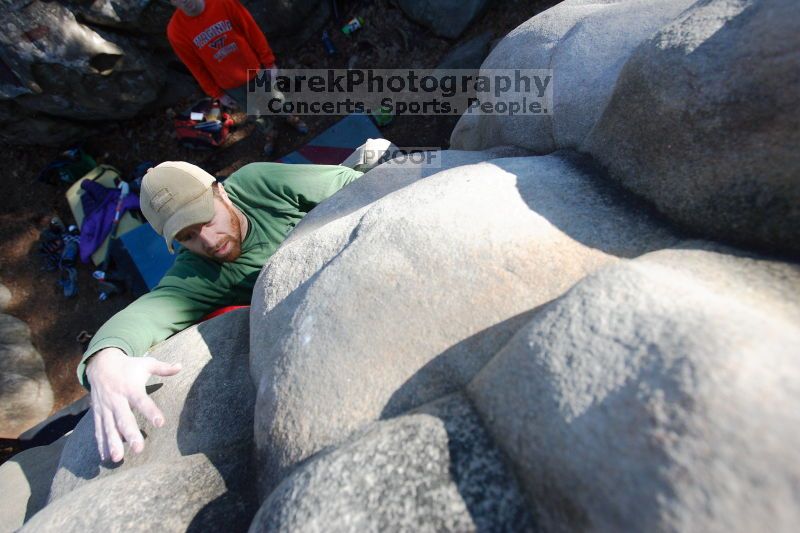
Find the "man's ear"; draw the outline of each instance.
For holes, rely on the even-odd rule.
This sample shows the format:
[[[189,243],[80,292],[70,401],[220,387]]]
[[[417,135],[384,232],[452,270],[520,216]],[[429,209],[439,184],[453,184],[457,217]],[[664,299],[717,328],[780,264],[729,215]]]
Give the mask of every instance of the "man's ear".
[[[226,203],[231,203],[225,190],[224,187],[221,182],[217,181],[215,182],[214,182],[212,186],[215,187],[216,191],[222,200]]]

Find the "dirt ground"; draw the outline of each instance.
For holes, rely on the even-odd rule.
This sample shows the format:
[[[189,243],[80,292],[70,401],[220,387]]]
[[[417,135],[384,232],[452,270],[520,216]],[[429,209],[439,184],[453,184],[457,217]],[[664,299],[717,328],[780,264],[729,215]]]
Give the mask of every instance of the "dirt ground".
[[[66,300],[57,284],[58,274],[42,271],[43,261],[37,254],[37,239],[51,217],[57,214],[68,224],[73,222],[64,195],[68,185],[47,185],[36,180],[38,172],[60,152],[56,148],[1,146],[2,192],[0,196],[0,281],[12,291],[13,299],[7,312],[25,321],[31,328],[33,342],[44,358],[55,396],[54,412],[86,393],[75,379],[75,369],[81,355],[81,348],[75,337],[83,330],[94,332],[112,315],[132,301],[130,294],[117,295],[100,303],[89,265],[79,265],[79,294]],[[456,45],[485,31],[491,31],[496,39],[555,2],[528,0],[496,2],[455,42],[439,38],[408,20],[387,0],[372,2],[339,2],[341,19],[345,21],[355,15],[363,17],[367,25],[352,36],[343,35],[332,19],[326,26],[338,51],[335,56],[327,56],[319,39],[314,37],[299,48],[276,39],[271,41],[280,65],[293,68],[345,68],[352,60],[358,68],[435,67],[442,56]],[[178,145],[174,136],[170,108],[131,120],[106,124],[98,134],[85,140],[84,148],[100,163],[112,164],[126,176],[142,161],[185,160],[198,164],[213,174],[226,176],[247,163],[264,160],[261,151],[264,140],[247,125],[241,126],[224,147],[212,152],[191,151]],[[448,147],[450,134],[459,117],[402,116],[382,129],[383,136],[401,147],[412,146]],[[298,148],[342,117],[305,117],[311,132],[302,136],[281,124],[273,160]],[[6,454],[18,446],[12,441],[3,443]],[[234,118],[243,123],[243,113]]]

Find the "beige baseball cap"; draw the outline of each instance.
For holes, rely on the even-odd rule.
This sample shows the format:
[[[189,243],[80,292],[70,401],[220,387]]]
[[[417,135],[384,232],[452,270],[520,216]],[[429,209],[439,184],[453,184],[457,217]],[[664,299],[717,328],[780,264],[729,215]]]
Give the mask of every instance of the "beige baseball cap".
[[[209,222],[214,216],[214,209],[212,185],[216,179],[198,166],[185,162],[164,162],[149,170],[143,177],[140,194],[140,204],[142,212],[155,230],[164,237],[170,253],[174,253],[172,245],[175,235],[188,226]]]

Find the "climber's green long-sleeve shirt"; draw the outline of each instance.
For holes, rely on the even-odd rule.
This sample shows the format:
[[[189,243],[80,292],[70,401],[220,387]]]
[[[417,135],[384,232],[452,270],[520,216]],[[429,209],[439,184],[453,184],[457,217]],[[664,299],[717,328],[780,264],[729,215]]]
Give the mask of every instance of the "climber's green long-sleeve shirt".
[[[225,190],[233,204],[241,210],[250,222],[243,242],[241,256],[233,263],[219,263],[196,255],[183,248],[179,251],[175,262],[155,288],[112,317],[95,334],[78,367],[78,378],[84,386],[89,387],[85,375],[86,359],[99,350],[108,347],[118,347],[131,356],[141,356],[157,343],[195,323],[205,315],[224,306],[249,304],[254,285],[262,267],[298,222],[316,205],[363,174],[344,166],[255,163],[246,166],[232,174],[224,183]]]

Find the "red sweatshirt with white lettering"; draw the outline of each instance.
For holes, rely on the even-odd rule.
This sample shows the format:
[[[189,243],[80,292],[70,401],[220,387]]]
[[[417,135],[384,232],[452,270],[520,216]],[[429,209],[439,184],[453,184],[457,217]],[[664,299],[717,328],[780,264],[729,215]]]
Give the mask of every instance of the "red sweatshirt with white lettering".
[[[224,90],[242,86],[255,76],[255,69],[272,67],[275,62],[275,57],[264,35],[249,12],[236,0],[206,0],[204,12],[192,18],[179,9],[174,13],[168,25],[167,36],[175,52],[192,73],[206,94],[214,98],[222,97]]]

